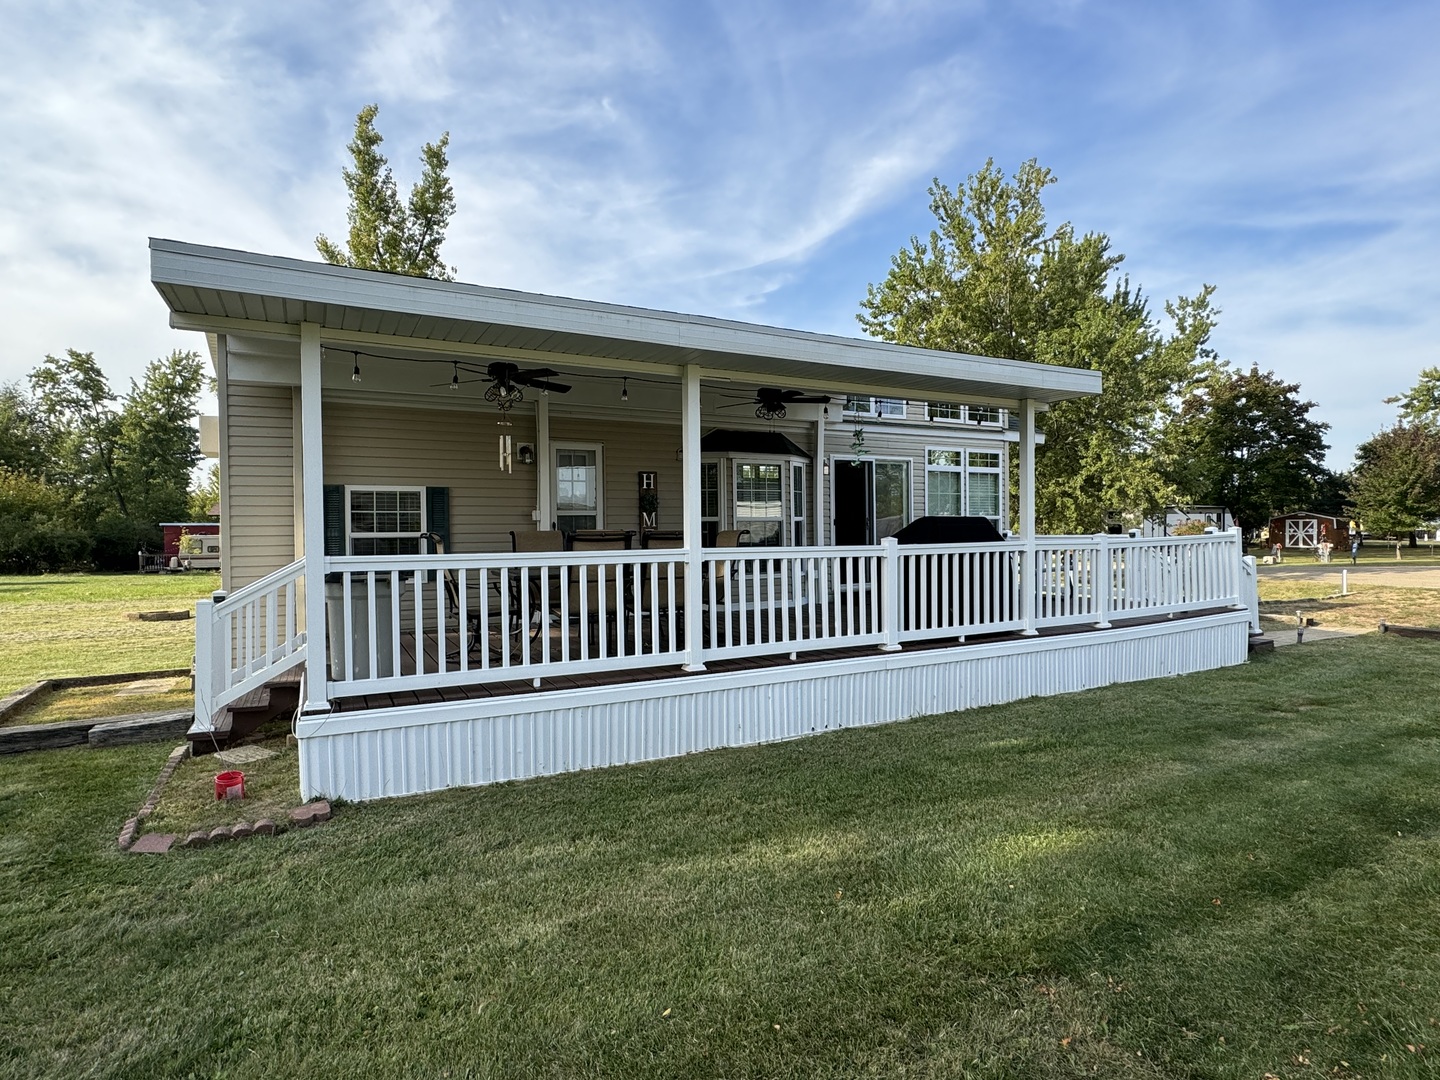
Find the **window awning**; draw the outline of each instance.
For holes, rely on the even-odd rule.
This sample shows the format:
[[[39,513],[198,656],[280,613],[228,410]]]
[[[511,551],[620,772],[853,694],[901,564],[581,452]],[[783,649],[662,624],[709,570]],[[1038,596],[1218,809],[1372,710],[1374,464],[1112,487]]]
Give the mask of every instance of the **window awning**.
[[[735,429],[715,429],[701,437],[701,453],[718,453],[770,455],[810,459],[811,455],[782,433],[770,431]]]

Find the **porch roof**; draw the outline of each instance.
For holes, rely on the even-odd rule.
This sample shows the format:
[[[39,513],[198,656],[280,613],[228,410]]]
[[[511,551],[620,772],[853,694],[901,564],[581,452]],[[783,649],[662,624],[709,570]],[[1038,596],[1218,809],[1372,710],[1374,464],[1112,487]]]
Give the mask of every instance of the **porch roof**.
[[[1000,404],[1027,398],[1046,404],[1100,393],[1102,376],[1095,371],[902,346],[875,340],[805,332],[714,318],[346,268],[315,262],[150,238],[152,282],[171,309],[171,325],[180,329],[297,337],[302,321],[321,325],[328,343],[390,343],[552,363],[567,357],[578,363],[610,360],[674,371],[691,363],[718,374],[746,373],[761,379],[823,387],[873,387],[876,393],[944,394]]]

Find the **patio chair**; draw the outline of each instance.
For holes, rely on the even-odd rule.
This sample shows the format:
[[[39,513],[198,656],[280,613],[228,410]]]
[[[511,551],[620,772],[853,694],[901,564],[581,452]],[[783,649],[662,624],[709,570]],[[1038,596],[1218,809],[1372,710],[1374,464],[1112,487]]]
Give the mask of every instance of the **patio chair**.
[[[656,569],[654,583],[652,587],[650,566],[641,567],[642,592],[641,597],[642,616],[653,617],[666,621],[673,606],[676,614],[677,644],[683,643],[684,624],[685,567],[683,563],[674,566],[673,595],[668,569],[661,567]],[[649,550],[675,550],[684,548],[684,534],[680,531],[662,531],[654,530],[642,536],[642,547]]]
[[[455,618],[457,625],[461,606],[458,581],[454,570],[448,568],[440,572],[445,594],[447,620]],[[462,614],[465,621],[469,653],[475,651],[481,638],[481,616],[476,612],[467,610]],[[438,534],[428,532],[420,535],[430,545],[432,554],[446,555],[445,543]],[[447,653],[447,662],[458,663],[460,652],[458,648]],[[416,646],[417,652],[424,645],[417,641]],[[443,638],[437,647],[444,647]]]

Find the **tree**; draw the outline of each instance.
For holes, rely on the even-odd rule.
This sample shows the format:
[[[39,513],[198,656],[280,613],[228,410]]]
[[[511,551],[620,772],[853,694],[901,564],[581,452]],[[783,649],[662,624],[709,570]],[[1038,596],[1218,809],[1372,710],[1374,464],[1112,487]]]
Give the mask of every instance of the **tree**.
[[[43,475],[49,458],[48,448],[49,436],[38,408],[17,384],[0,385],[0,467],[35,476]]]
[[[902,344],[1100,370],[1105,382],[1101,396],[1056,404],[1042,420],[1046,443],[1036,451],[1037,517],[1044,528],[1060,533],[1100,530],[1108,512],[1119,511],[1134,518],[1170,500],[1171,490],[1153,452],[1177,397],[1214,362],[1206,346],[1217,313],[1210,306],[1211,287],[1164,305],[1174,329],[1168,335],[1157,325],[1140,290],[1115,273],[1123,259],[1102,233],[1077,235],[1071,223],[1048,229],[1041,195],[1055,178],[1031,159],[1009,181],[991,160],[953,193],[936,179],[928,191],[938,227],[895,254],[883,283],[869,285],[857,319],[871,335]]]
[[[443,133],[438,142],[425,144],[421,155],[424,167],[420,181],[413,186],[407,203],[402,203],[387,158],[378,150],[383,138],[373,126],[379,106],[371,103],[358,112],[353,139],[348,145],[354,167],[341,170],[349,194],[347,246],[341,248],[321,233],[315,240],[318,252],[332,264],[452,281],[455,268],[446,266],[438,254],[456,203],[447,173],[449,133]]]
[[[1351,491],[1360,523],[1367,533],[1404,536],[1440,514],[1440,430],[1418,424],[1401,424],[1377,434],[1357,448]]]
[[[133,381],[121,412],[117,441],[117,467],[131,518],[148,526],[164,520],[179,520],[187,511],[192,469],[201,459],[197,429],[192,425],[205,379],[205,371],[198,352],[176,350],[167,357],[150,362],[140,383]]]
[[[1172,479],[1186,501],[1226,506],[1244,527],[1256,528],[1275,514],[1300,509],[1309,509],[1327,472],[1321,462],[1328,447],[1323,437],[1329,425],[1309,418],[1316,403],[1298,399],[1299,384],[1288,384],[1254,366],[1247,372],[1218,366],[1183,398],[1178,415],[1165,438],[1165,455]]]
[[[1440,428],[1440,367],[1431,367],[1422,370],[1416,385],[1404,394],[1384,399],[1387,404],[1398,404],[1401,424],[1435,429]]]
[[[113,405],[117,399],[93,355],[69,348],[63,357],[49,356],[28,376],[38,409],[48,429],[52,456],[48,477],[82,501],[84,515],[92,520],[109,507],[128,517],[128,509],[116,454],[121,420]]]

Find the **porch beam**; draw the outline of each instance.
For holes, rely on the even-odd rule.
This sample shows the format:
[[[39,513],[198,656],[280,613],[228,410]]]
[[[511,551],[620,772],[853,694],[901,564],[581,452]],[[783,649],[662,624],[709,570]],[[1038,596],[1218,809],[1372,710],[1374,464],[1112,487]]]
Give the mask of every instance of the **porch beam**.
[[[811,544],[823,546],[827,543],[828,530],[824,514],[826,484],[827,478],[825,474],[826,464],[825,429],[827,422],[823,406],[816,419],[815,454],[813,464],[813,488],[814,524],[811,531]]]
[[[701,439],[701,375],[698,366],[690,365],[685,368],[682,381],[682,416],[683,534],[687,560],[685,580],[685,671],[705,670],[702,658],[703,606],[702,572]]]
[[[326,638],[323,470],[321,348],[319,324],[301,323],[301,448],[303,496],[303,549],[305,557],[306,667],[306,699],[302,706],[305,713],[328,712]]]
[[[230,510],[231,502],[229,484],[229,412],[228,389],[228,343],[225,334],[218,334],[217,338],[216,357],[216,382],[218,406],[218,434],[220,453],[218,458],[220,503],[222,590],[229,590],[231,586],[232,546],[223,539],[233,535]]]

